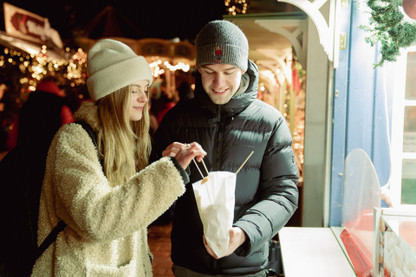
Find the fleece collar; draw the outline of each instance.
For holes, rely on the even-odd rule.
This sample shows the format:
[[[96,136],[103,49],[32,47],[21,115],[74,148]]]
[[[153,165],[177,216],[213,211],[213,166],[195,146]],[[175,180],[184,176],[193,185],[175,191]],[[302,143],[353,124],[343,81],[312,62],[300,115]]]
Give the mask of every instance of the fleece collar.
[[[98,109],[95,103],[95,102],[87,100],[83,101],[78,109],[74,114],[74,120],[77,121],[82,120],[89,124],[93,129],[96,133],[99,128],[98,111]]]

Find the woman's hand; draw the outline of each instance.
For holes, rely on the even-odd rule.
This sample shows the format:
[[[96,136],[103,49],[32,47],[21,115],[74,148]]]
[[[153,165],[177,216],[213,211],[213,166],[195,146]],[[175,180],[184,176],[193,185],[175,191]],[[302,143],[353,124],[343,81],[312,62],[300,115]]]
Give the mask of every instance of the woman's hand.
[[[207,154],[198,143],[194,142],[190,144],[185,144],[177,142],[174,142],[168,146],[162,153],[162,157],[170,156],[175,158],[184,169],[188,167],[191,162],[193,158],[196,158],[199,163],[206,154]]]

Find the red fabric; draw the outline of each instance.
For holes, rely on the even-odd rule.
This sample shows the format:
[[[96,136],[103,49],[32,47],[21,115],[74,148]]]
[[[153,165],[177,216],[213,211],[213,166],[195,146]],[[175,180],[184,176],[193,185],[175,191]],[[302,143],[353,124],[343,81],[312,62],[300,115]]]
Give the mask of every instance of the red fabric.
[[[294,91],[296,95],[298,95],[301,89],[301,84],[298,73],[297,69],[293,68],[292,69],[292,83],[293,91]],[[287,86],[287,90],[290,90],[290,85],[288,82]]]
[[[54,82],[50,81],[42,81],[40,82],[39,82],[36,88],[37,91],[41,91],[48,92],[62,97],[66,96],[64,94]]]
[[[50,93],[61,97],[65,97],[65,94],[61,90],[54,82],[50,81],[40,81],[36,87],[36,90]],[[7,139],[6,145],[8,149],[12,149],[17,146],[18,128],[19,116],[17,115],[14,120],[12,129],[9,133]],[[73,114],[71,110],[68,106],[63,106],[60,115],[61,121],[61,125],[69,123],[74,122]]]
[[[344,228],[340,236],[348,253],[348,255],[353,265],[355,271],[358,277],[371,277],[372,262],[368,260],[367,255],[363,251],[363,247],[359,245],[359,240],[353,238],[349,232]]]
[[[350,259],[356,272],[359,277],[364,277],[371,276],[372,262],[372,249],[373,217],[373,210],[368,209],[364,209],[354,220],[344,223],[345,228],[341,234],[341,238],[348,253]]]
[[[296,95],[298,95],[300,91],[301,87],[301,84],[299,79],[298,72],[294,67],[292,70],[292,80],[293,88],[296,93]]]
[[[10,150],[17,146],[18,128],[19,117],[20,116],[16,115],[13,121],[11,129],[9,132],[7,136],[6,145],[7,149]]]
[[[63,125],[69,123],[74,122],[73,114],[71,110],[68,106],[63,106],[61,112],[60,116],[61,118],[61,124]]]
[[[165,104],[164,108],[160,111],[158,112],[156,116],[159,124],[160,124],[165,114],[174,106],[175,106],[175,103],[173,102],[169,102]]]

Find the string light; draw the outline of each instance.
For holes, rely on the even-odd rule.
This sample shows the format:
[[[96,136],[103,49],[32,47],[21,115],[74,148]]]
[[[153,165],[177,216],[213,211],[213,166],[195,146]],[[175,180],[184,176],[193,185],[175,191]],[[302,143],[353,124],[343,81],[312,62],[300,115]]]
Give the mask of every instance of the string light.
[[[226,7],[228,14],[233,15],[240,14],[244,14],[247,12],[248,4],[246,0],[232,0],[234,1],[228,0],[224,0],[224,3]]]
[[[150,67],[155,78],[163,74],[164,74],[166,69],[172,72],[176,71],[177,70],[182,70],[183,72],[187,72],[190,70],[191,66],[188,64],[183,62],[179,62],[175,65],[173,65],[168,61],[163,61],[159,59],[149,63]]]
[[[68,60],[64,59],[54,59],[48,55],[48,50],[46,46],[42,46],[38,54],[33,54],[29,55],[13,49],[4,48],[3,53],[0,57],[0,67],[6,67],[8,64],[12,66],[17,66],[22,75],[19,81],[22,84],[29,84],[27,73],[35,82],[34,87],[36,83],[48,74],[60,72],[67,79],[74,83],[70,85],[85,85],[86,69],[86,64],[87,54],[82,49],[78,49]],[[67,47],[66,51],[70,54],[71,50]]]

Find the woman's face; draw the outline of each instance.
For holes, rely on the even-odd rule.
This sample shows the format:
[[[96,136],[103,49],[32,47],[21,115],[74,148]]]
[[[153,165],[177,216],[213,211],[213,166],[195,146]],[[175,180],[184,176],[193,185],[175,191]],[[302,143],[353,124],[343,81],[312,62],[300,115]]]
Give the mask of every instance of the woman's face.
[[[137,121],[141,119],[143,115],[144,106],[148,100],[148,92],[149,84],[148,80],[142,80],[132,84],[131,94],[130,111],[130,115],[129,119],[132,121]]]

